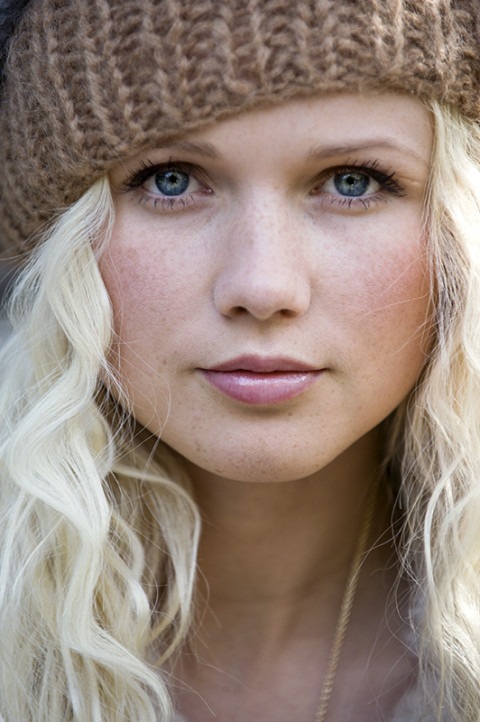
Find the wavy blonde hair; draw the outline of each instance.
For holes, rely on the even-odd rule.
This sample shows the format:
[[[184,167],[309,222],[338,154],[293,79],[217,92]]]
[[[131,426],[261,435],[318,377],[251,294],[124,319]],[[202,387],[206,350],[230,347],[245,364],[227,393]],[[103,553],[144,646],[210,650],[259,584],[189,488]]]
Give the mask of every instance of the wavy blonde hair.
[[[134,438],[132,430],[111,418],[107,397],[97,379],[111,376],[106,358],[112,336],[110,303],[94,256],[108,240],[112,222],[112,202],[107,178],[100,180],[60,218],[33,255],[16,288],[10,308],[14,334],[2,352],[3,372],[0,399],[2,426],[0,433],[0,535],[1,713],[5,722],[94,722],[171,719],[171,707],[165,679],[147,660],[154,653],[160,664],[176,648],[188,629],[198,534],[198,515],[186,489],[185,477],[164,452],[153,462]]]
[[[432,102],[430,106],[434,130],[434,143],[428,192],[425,204],[425,219],[428,237],[432,293],[434,297],[436,340],[429,363],[409,399],[396,412],[387,424],[385,463],[399,483],[404,525],[401,537],[400,556],[412,583],[412,618],[417,631],[421,681],[428,707],[434,710],[435,719],[459,722],[478,722],[480,718],[480,129],[477,123],[463,118],[455,109]]]
[[[153,455],[136,439],[133,424],[109,399],[108,385],[121,392],[106,360],[113,336],[110,303],[95,260],[111,233],[113,215],[109,184],[104,177],[58,219],[36,248],[19,280],[10,307],[14,334],[1,352],[2,380],[0,391],[0,512],[0,714],[5,722],[105,722],[170,720],[172,716],[167,674],[159,669],[182,644],[191,620],[199,520],[184,473],[161,443]],[[437,720],[480,721],[480,395],[480,132],[475,124],[460,117],[454,110],[431,103],[436,141],[426,211],[436,315],[436,344],[427,367],[410,398],[389,419],[384,466],[399,482],[404,520],[399,551],[415,592],[411,606],[421,607],[420,637],[421,675],[428,700],[435,707]]]

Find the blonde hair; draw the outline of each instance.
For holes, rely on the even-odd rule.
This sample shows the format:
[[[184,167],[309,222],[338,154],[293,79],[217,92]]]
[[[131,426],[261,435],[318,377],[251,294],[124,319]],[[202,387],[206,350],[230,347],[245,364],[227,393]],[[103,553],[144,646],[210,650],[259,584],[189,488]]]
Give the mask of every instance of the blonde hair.
[[[435,713],[435,720],[480,721],[480,308],[480,128],[477,124],[462,117],[455,109],[432,102],[430,106],[434,130],[434,145],[428,193],[425,208],[435,312],[436,342],[424,374],[406,403],[399,408],[388,425],[386,461],[400,481],[400,499],[405,519],[400,554],[413,585],[412,612],[417,630],[422,684],[427,702]]]
[[[3,375],[0,396],[2,427],[0,431],[0,526],[1,714],[7,722],[57,722],[73,719],[83,722],[142,720],[170,719],[171,709],[166,681],[146,658],[154,653],[161,663],[176,648],[188,628],[199,523],[181,471],[163,454],[163,469],[157,458],[154,464],[128,431],[121,436],[107,418],[107,400],[98,379],[110,374],[106,358],[112,333],[110,305],[92,249],[101,237],[107,243],[113,217],[109,184],[105,178],[94,185],[75,206],[62,215],[29,262],[12,299],[11,312],[15,333],[3,351]],[[162,585],[154,584],[157,573],[162,575]]]
[[[101,179],[59,219],[37,247],[19,281],[10,308],[15,333],[1,353],[3,376],[0,392],[0,614],[1,714],[6,722],[105,722],[170,720],[172,715],[166,674],[157,669],[178,649],[190,625],[199,521],[183,471],[160,443],[153,458],[137,440],[122,411],[109,403],[108,384],[118,385],[106,360],[113,336],[110,304],[94,257],[108,241],[112,225],[112,205],[107,179]],[[460,117],[454,110],[431,103],[436,138],[426,216],[430,244],[437,338],[430,362],[412,395],[388,420],[385,465],[399,479],[405,521],[400,554],[416,593],[412,605],[422,609],[420,648],[422,677],[428,701],[435,706],[437,719],[480,721],[480,483],[480,431],[477,417],[480,404],[480,358],[478,309],[480,296],[480,133],[475,124]]]

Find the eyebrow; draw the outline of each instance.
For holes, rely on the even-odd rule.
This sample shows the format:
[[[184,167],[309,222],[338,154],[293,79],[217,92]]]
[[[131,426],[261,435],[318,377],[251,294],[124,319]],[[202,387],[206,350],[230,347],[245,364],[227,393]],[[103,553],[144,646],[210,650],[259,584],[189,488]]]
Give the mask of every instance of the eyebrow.
[[[320,161],[338,155],[349,155],[360,152],[370,150],[373,148],[392,150],[409,155],[424,165],[428,165],[429,159],[421,156],[408,146],[389,139],[383,139],[381,138],[370,141],[361,143],[354,143],[338,146],[326,146],[321,144],[313,146],[306,152],[305,159],[308,160]],[[178,140],[169,143],[162,147],[166,150],[179,150],[188,152],[212,159],[218,159],[223,156],[216,147],[211,143],[207,141],[198,141]]]
[[[194,153],[198,155],[210,158],[218,158],[222,156],[212,143],[205,141],[192,142],[187,140],[179,140],[177,141],[169,142],[167,145],[163,146],[165,149],[180,150]]]
[[[320,160],[338,155],[347,155],[373,149],[371,148],[392,150],[409,155],[421,163],[427,165],[430,160],[420,155],[410,147],[401,143],[388,139],[382,139],[380,138],[367,142],[356,144],[351,144],[340,146],[331,146],[317,145],[310,148],[305,155],[305,159]]]

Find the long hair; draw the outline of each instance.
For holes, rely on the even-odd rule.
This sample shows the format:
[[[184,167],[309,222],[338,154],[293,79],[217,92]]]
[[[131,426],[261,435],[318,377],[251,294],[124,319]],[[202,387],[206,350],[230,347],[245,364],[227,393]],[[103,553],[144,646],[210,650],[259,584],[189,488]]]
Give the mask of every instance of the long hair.
[[[112,333],[110,304],[95,258],[111,232],[112,206],[108,180],[102,179],[78,203],[62,215],[32,257],[11,299],[11,318],[15,331],[4,351],[0,406],[3,416],[0,434],[0,619],[4,631],[0,636],[0,713],[7,722],[61,722],[153,721],[170,718],[171,712],[166,683],[151,661],[162,662],[179,643],[188,627],[198,533],[197,513],[186,490],[182,473],[166,455],[151,462],[126,423],[121,426],[122,413],[109,411],[108,393],[98,379],[110,376],[106,357]]]
[[[163,664],[180,647],[190,625],[199,521],[183,470],[160,441],[152,454],[139,440],[124,397],[120,405],[111,402],[108,388],[120,389],[107,361],[113,338],[111,307],[95,260],[111,234],[113,211],[108,182],[104,177],[59,218],[37,246],[19,280],[10,306],[14,333],[1,354],[0,429],[0,714],[6,722],[103,722],[171,720],[172,711]],[[412,606],[422,611],[417,626],[421,679],[437,720],[480,721],[480,483],[480,438],[478,418],[480,403],[480,356],[478,311],[480,295],[480,134],[475,124],[460,117],[453,109],[431,105],[436,138],[426,211],[437,337],[429,362],[410,398],[389,419],[384,466],[398,479],[404,522],[398,550],[414,591]]]
[[[400,483],[400,501],[405,520],[400,549],[401,558],[412,583],[412,617],[416,626],[421,681],[427,702],[435,712],[435,719],[476,722],[480,719],[480,215],[480,128],[475,122],[466,120],[454,109],[432,102],[430,106],[434,130],[434,144],[425,213],[429,252],[436,338],[429,362],[413,393],[394,415],[389,427],[385,461]]]

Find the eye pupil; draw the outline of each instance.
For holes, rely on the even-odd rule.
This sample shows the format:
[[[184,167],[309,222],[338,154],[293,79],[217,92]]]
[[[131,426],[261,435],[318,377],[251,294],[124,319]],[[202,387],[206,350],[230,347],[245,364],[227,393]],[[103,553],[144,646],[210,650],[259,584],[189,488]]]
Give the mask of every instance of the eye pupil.
[[[189,182],[189,176],[186,172],[176,169],[159,171],[155,176],[155,183],[159,191],[163,194],[169,196],[174,196],[182,194],[187,189]]]
[[[350,171],[339,173],[337,173],[334,178],[334,184],[337,191],[341,194],[346,196],[355,197],[363,195],[368,189],[370,183],[370,179],[368,175],[361,173],[357,173]]]

